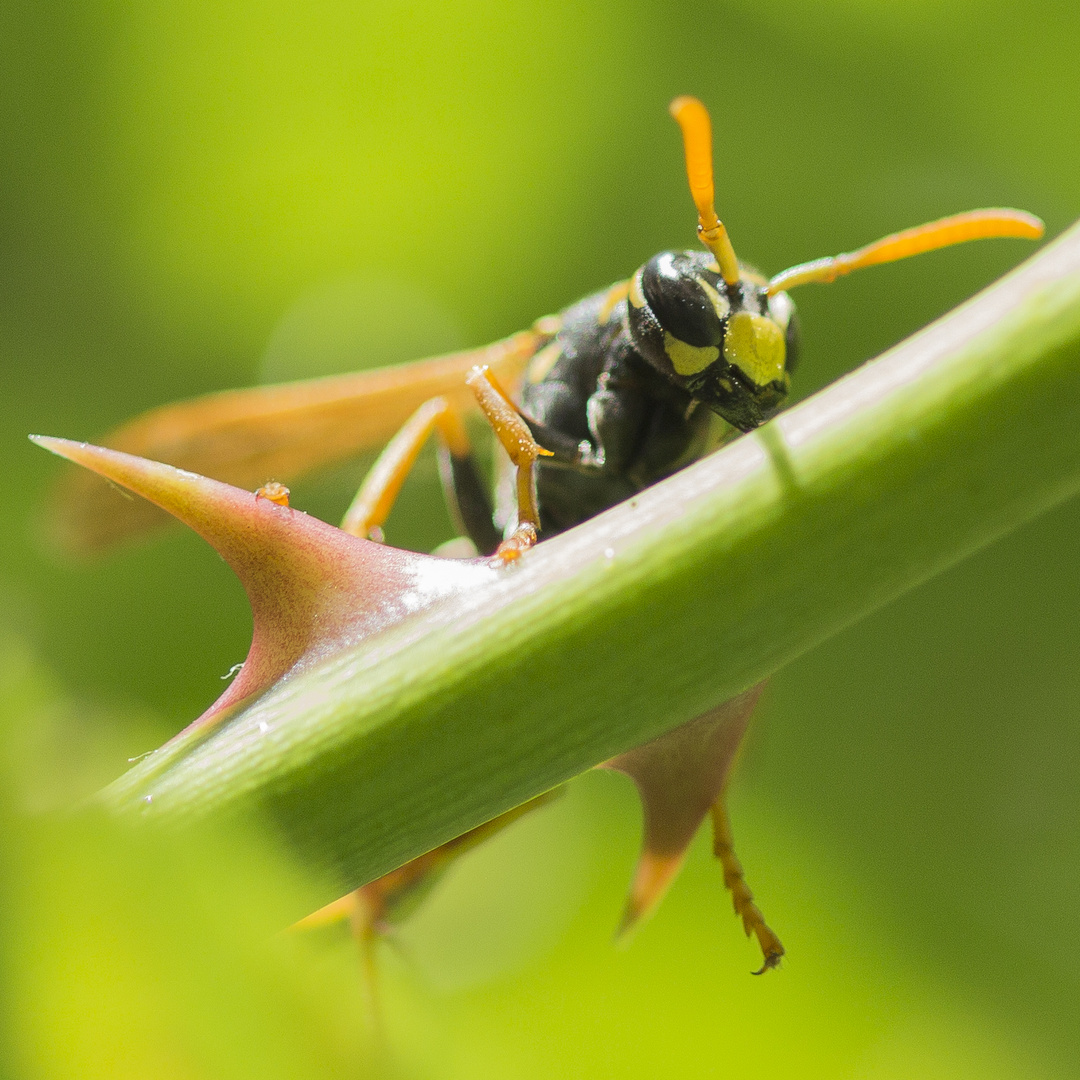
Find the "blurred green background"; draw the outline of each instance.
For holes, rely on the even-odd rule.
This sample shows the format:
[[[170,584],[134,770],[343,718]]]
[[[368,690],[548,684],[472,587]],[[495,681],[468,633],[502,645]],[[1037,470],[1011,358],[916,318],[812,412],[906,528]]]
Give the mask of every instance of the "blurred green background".
[[[1052,236],[1080,215],[1080,8],[1065,0],[732,0],[712,4],[291,1],[7,3],[0,7],[0,421],[6,493],[0,543],[0,917],[7,1038],[0,1033],[0,1067],[18,1076],[199,1077],[395,1074],[419,1077],[1067,1077],[1080,1075],[1080,559],[1080,505],[1068,504],[802,658],[775,678],[743,758],[732,801],[736,837],[753,886],[790,953],[781,973],[758,980],[706,847],[699,843],[666,904],[625,953],[609,943],[639,838],[637,802],[623,779],[598,773],[467,859],[382,959],[387,1049],[372,1049],[352,948],[344,934],[283,941],[267,931],[303,877],[247,835],[147,850],[103,826],[25,816],[73,802],[187,722],[222,690],[221,676],[244,655],[251,626],[242,591],[209,548],[178,532],[88,566],[51,554],[40,522],[59,465],[25,441],[28,431],[90,439],[143,408],[202,391],[392,362],[498,338],[629,272],[659,249],[692,245],[694,220],[668,99],[697,93],[714,111],[719,206],[740,255],[771,272],[943,214],[980,205],[1016,205],[1044,216]],[[806,349],[795,387],[804,396],[929,321],[1016,263],[1030,248],[1001,240],[927,256],[798,294]],[[388,532],[393,542],[425,549],[447,532],[431,463],[422,466]],[[294,488],[294,504],[335,519],[363,463]],[[250,906],[218,911],[215,882],[243,878]]]

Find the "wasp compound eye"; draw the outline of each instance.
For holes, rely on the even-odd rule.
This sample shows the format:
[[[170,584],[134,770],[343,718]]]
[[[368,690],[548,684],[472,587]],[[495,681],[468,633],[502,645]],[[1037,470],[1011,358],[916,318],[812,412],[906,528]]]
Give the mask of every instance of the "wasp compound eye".
[[[693,253],[666,252],[652,258],[645,266],[642,273],[642,289],[644,296],[661,327],[679,341],[696,348],[718,347],[723,336],[723,319],[727,317],[729,304],[723,292],[724,286],[715,272],[707,271],[708,259]]]
[[[795,306],[788,293],[781,292],[768,296],[767,307],[769,315],[785,334],[785,369],[789,376],[795,372],[800,356],[800,334],[799,321]]]
[[[635,276],[631,285],[629,312],[631,332],[637,346],[656,367],[680,377],[693,375],[717,361],[722,353],[725,321],[731,310],[726,287],[717,270],[715,262],[706,253],[686,252],[664,252],[654,257]]]

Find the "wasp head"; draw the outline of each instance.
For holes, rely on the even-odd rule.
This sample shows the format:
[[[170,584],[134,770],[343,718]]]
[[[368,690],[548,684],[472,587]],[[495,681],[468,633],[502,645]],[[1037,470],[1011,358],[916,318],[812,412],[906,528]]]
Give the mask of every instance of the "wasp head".
[[[787,394],[798,351],[798,332],[793,303],[785,292],[768,295],[766,278],[741,263],[738,283],[727,284],[712,253],[687,251],[660,253],[638,270],[630,283],[628,311],[629,330],[638,353],[654,368],[741,431],[750,431],[776,414]]]

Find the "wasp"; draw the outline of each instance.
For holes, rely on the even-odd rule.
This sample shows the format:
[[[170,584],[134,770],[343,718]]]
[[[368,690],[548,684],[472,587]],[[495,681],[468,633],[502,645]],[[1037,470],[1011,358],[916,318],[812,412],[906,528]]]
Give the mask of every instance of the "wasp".
[[[377,537],[401,480],[430,432],[438,430],[444,457],[444,487],[454,520],[480,551],[511,562],[543,535],[556,534],[634,495],[728,437],[755,429],[777,413],[786,399],[799,354],[798,320],[788,289],[811,282],[830,282],[859,268],[896,260],[966,240],[994,236],[1042,236],[1042,222],[1027,213],[1005,209],[971,211],[892,235],[854,252],[795,266],[768,279],[737,258],[727,231],[715,212],[710,120],[703,103],[681,96],[669,108],[682,129],[689,186],[698,214],[698,234],[705,251],[665,251],[653,257],[628,279],[586,298],[534,327],[538,339],[516,398],[509,396],[481,363],[465,379],[516,470],[516,506],[492,506],[472,459],[467,439],[449,403],[437,400],[424,404],[384,451],[345,519],[344,529]],[[722,423],[721,434],[710,438],[716,416]]]
[[[438,439],[443,486],[453,519],[478,554],[510,567],[540,539],[567,530],[639,492],[720,444],[767,422],[783,407],[799,357],[799,324],[789,289],[962,242],[988,237],[1040,238],[1044,227],[1037,217],[1014,209],[976,209],[893,234],[852,252],[797,265],[768,278],[737,258],[729,234],[715,211],[710,120],[701,101],[680,96],[669,107],[681,130],[689,188],[698,216],[699,250],[664,251],[654,256],[627,278],[535,323],[531,329],[484,348],[381,371],[219,394],[153,411],[113,433],[108,445],[238,484],[287,505],[287,488],[263,483],[269,474],[283,480],[387,442],[344,518],[343,530],[380,541],[384,522],[422,446],[433,435]],[[733,848],[722,787],[757,696],[757,689],[609,764],[635,778],[654,826],[662,803],[670,826],[665,848],[650,850],[648,837],[623,926],[632,925],[656,903],[677,870],[689,839],[711,808],[717,856],[745,929],[759,938],[767,968],[777,965],[784,949],[754,904]],[[100,546],[143,525],[139,504],[125,503],[106,513],[97,488],[67,500],[68,530],[86,545]],[[465,409],[478,405],[505,452],[494,498],[482,477],[463,418]],[[427,874],[431,854],[355,894],[382,913]],[[713,757],[694,782],[691,767],[672,773],[671,761],[691,762],[704,746]],[[463,846],[454,841],[443,849],[447,857]],[[672,800],[673,789],[698,787]]]

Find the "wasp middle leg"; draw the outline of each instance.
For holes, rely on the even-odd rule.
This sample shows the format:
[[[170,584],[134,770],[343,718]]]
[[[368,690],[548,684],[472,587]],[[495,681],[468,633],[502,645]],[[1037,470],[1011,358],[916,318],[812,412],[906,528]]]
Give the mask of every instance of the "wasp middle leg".
[[[421,449],[432,434],[438,436],[440,473],[451,516],[460,533],[469,537],[481,553],[492,554],[502,539],[493,522],[493,509],[480,472],[475,462],[465,425],[456,409],[445,398],[433,398],[421,405],[383,450],[369,472],[342,521],[341,528],[354,535],[382,541],[382,528]]]

